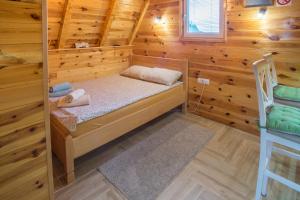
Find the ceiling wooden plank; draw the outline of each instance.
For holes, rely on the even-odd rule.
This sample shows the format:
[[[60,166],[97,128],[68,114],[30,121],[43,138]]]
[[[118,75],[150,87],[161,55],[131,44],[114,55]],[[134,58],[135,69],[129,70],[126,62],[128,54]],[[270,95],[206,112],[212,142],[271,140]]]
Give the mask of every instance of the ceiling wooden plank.
[[[150,2],[150,0],[145,0],[145,2],[139,18],[134,28],[131,36],[129,41],[129,45],[132,45],[133,42],[139,29],[141,25],[145,15],[148,9]]]
[[[112,0],[112,2],[109,10],[108,11],[106,20],[104,24],[104,28],[99,41],[99,45],[100,47],[103,46],[103,45],[107,38],[113,21],[115,17],[115,13],[117,9],[118,5],[118,0]]]
[[[65,43],[68,31],[68,26],[70,22],[71,18],[71,11],[70,13],[71,7],[71,0],[65,0],[65,4],[63,13],[62,20],[59,32],[57,43],[56,45],[57,49],[61,49],[64,48]]]

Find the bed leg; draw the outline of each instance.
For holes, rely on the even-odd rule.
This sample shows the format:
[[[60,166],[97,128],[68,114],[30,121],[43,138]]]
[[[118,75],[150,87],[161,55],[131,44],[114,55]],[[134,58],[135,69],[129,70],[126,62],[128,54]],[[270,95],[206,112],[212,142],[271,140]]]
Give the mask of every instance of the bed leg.
[[[72,136],[64,129],[62,128],[61,127],[59,123],[55,118],[51,118],[51,134],[52,150],[57,157],[63,165],[64,170],[64,174],[66,181],[68,184],[74,181],[75,180],[74,167],[74,152]]]
[[[75,181],[75,175],[74,171],[72,172],[70,172],[70,173],[66,175],[66,180],[67,184],[69,184]]]
[[[65,168],[66,178],[67,184],[72,183],[75,179],[74,166],[74,162],[73,145],[72,138],[73,137],[69,136],[66,138],[65,145],[66,155],[65,159],[64,168]]]
[[[181,112],[184,114],[188,113],[187,112],[187,103],[183,103],[181,106]]]

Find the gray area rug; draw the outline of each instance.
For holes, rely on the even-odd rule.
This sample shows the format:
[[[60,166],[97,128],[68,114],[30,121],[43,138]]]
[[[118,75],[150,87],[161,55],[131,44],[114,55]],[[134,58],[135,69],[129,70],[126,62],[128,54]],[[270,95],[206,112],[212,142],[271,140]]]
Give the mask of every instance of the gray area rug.
[[[147,132],[151,135],[143,140],[135,144],[122,153],[102,164],[98,169],[98,170],[130,200],[155,200],[158,196],[172,181],[195,156],[204,145],[212,138],[213,134],[206,129],[202,128],[196,123],[180,116],[181,115],[176,113],[168,116],[145,128],[138,131]]]

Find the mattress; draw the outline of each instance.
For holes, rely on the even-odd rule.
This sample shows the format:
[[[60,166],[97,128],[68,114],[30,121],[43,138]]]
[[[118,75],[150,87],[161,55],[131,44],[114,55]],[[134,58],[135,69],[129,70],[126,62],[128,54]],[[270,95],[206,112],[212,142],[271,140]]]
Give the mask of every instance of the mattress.
[[[98,79],[81,82],[74,83],[73,86],[76,90],[80,88],[85,89],[86,93],[90,95],[91,99],[90,105],[70,108],[56,108],[56,102],[59,98],[50,98],[51,110],[52,116],[55,116],[70,132],[76,131],[76,125],[87,121],[104,115],[124,107],[151,96],[161,93],[181,84],[183,83],[179,82],[171,86],[168,86],[149,82],[130,78],[116,75],[105,77]]]

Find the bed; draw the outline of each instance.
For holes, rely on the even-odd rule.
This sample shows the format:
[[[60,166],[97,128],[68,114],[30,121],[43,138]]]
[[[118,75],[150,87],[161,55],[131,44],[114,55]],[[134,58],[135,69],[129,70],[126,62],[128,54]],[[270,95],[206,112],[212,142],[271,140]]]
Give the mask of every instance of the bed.
[[[74,160],[79,157],[115,139],[140,126],[165,113],[174,108],[181,106],[182,111],[186,112],[187,86],[187,76],[188,62],[185,60],[171,59],[132,55],[131,58],[131,65],[141,65],[149,67],[153,67],[157,66],[174,70],[181,71],[183,75],[180,81],[171,86],[167,86],[124,77],[117,75],[102,78],[95,80],[91,80],[79,83],[74,83],[75,86],[82,87],[92,94],[93,98],[91,102],[95,102],[95,100],[100,99],[98,103],[92,103],[87,107],[68,109],[64,110],[79,117],[76,118],[76,128],[71,130],[55,115],[51,113],[51,124],[52,146],[53,151],[64,166],[67,183],[70,183],[75,180],[74,167]]]

